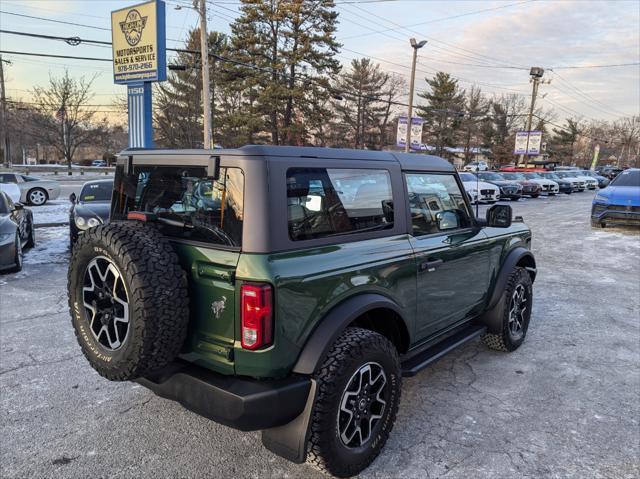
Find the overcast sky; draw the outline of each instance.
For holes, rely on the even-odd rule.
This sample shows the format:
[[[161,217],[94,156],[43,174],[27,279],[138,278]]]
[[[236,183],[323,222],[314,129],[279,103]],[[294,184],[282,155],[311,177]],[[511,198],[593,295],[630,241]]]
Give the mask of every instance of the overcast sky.
[[[417,79],[417,91],[425,89],[424,78],[439,70],[446,71],[460,80],[461,87],[468,88],[475,82],[488,94],[514,93],[530,96],[529,66],[545,67],[545,77],[552,80],[551,84],[541,86],[542,104],[557,111],[558,119],[580,115],[585,118],[613,120],[622,116],[640,114],[640,23],[640,0],[578,1],[561,0],[453,1],[405,0],[336,0],[340,23],[336,37],[344,45],[339,59],[345,64],[358,57],[369,56],[389,71],[408,77],[411,57],[410,36],[429,41],[420,51]],[[110,41],[109,11],[141,2],[106,0],[1,0],[0,29]],[[8,97],[30,100],[29,90],[35,85],[45,85],[49,74],[60,75],[66,66],[74,76],[100,74],[95,84],[96,96],[94,103],[109,104],[115,96],[124,94],[126,87],[113,85],[110,63],[30,57],[3,54],[12,64],[4,69]],[[0,50],[7,50],[110,58],[110,47],[82,45],[74,47],[58,42],[0,34]],[[167,0],[168,46],[177,47],[186,34],[197,22],[197,13],[186,6],[192,2],[185,0]],[[229,23],[236,17],[239,1],[221,0],[210,4],[209,29],[229,33]],[[10,15],[6,11],[80,24],[69,25]],[[565,68],[581,66],[628,64],[637,65],[596,68]],[[185,8],[175,9],[181,3]]]

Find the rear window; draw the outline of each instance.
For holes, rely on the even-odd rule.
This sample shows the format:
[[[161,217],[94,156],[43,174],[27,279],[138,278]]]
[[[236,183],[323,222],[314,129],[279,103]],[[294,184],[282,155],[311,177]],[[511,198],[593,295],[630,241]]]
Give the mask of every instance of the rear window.
[[[640,170],[627,170],[620,173],[612,180],[611,185],[614,186],[631,186],[640,187]]]
[[[289,236],[294,241],[305,240],[375,230],[392,228],[394,220],[392,194],[390,176],[387,170],[357,169],[296,168],[287,170],[287,203]]]
[[[137,211],[153,213],[158,217],[158,226],[164,234],[174,237],[232,247],[241,247],[242,240],[244,181],[243,171],[238,168],[220,168],[220,176],[217,181],[208,176],[206,167],[175,167],[143,165],[134,167],[133,173],[129,175],[120,174],[122,167],[118,167],[116,184],[114,190],[114,206],[113,219],[125,219],[129,211]]]

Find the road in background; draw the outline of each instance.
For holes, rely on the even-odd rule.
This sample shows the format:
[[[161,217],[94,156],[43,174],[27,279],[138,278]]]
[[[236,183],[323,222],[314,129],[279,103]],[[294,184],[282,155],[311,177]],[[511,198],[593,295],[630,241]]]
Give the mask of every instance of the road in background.
[[[405,383],[398,419],[387,446],[362,478],[445,478],[584,477],[626,478],[639,477],[640,359],[640,234],[634,229],[594,230],[588,225],[592,193],[511,202],[515,215],[522,215],[533,231],[533,249],[538,262],[538,278],[534,286],[533,315],[526,343],[511,355],[488,350],[479,340],[466,345]],[[82,356],[71,326],[66,297],[66,229],[41,229],[36,250],[27,252],[24,271],[0,277],[0,438],[0,476],[5,477],[141,477],[148,478],[201,477],[230,478],[258,477],[325,478],[308,467],[292,464],[268,452],[261,445],[259,433],[241,433],[199,417],[133,383],[112,383],[100,377]]]

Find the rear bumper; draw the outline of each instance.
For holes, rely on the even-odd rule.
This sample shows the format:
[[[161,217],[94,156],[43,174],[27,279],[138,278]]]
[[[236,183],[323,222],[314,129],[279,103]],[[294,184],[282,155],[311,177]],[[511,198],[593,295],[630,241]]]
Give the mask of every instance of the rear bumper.
[[[146,387],[161,397],[179,402],[186,408],[202,416],[230,427],[244,431],[260,430],[284,425],[293,420],[304,410],[312,381],[308,377],[296,376],[274,380],[260,380],[235,376],[226,376],[186,362],[178,361],[149,376],[135,381]]]

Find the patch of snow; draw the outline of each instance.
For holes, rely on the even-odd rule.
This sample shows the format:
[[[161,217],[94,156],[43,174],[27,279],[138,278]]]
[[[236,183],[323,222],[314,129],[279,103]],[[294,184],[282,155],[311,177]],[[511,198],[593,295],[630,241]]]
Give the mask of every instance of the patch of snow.
[[[29,207],[33,213],[34,223],[37,224],[59,222],[68,222],[70,204],[68,200],[54,200],[46,203],[45,205],[37,207]]]
[[[69,231],[68,227],[56,227],[52,228],[46,228],[36,229],[36,247],[25,251],[24,260],[25,266],[30,265],[58,263],[67,263],[69,256]]]

